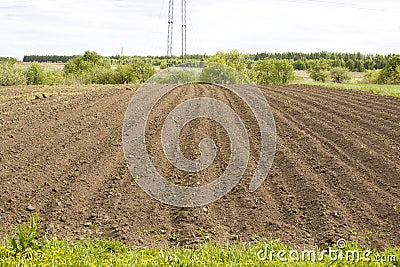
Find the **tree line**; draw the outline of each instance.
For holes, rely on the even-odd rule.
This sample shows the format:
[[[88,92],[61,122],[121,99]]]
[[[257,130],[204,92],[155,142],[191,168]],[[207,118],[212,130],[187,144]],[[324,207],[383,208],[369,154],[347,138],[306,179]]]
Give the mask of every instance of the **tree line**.
[[[391,58],[396,55],[392,54],[385,55],[375,54],[349,53],[338,53],[323,51],[322,52],[312,53],[289,52],[285,53],[267,53],[267,52],[248,55],[251,59],[255,61],[266,59],[274,59],[281,60],[286,59],[292,62],[292,64],[296,70],[306,70],[310,68],[310,62],[322,59],[329,61],[332,67],[342,67],[354,72],[363,72],[367,70],[372,70],[383,69],[388,63]]]
[[[71,85],[94,84],[113,84],[136,83],[143,83],[157,72],[152,65],[148,64],[141,60],[136,61],[128,64],[122,64],[112,67],[108,60],[95,52],[86,51],[84,55],[76,56],[69,59],[65,64],[63,70],[59,71],[48,71],[41,65],[37,62],[33,62],[26,70],[19,68],[16,64],[16,60],[9,58],[4,58],[0,63],[0,86],[29,85]]]
[[[283,60],[288,60],[293,66],[295,70],[308,70],[311,66],[313,61],[323,59],[329,61],[332,67],[339,67],[346,68],[350,71],[357,72],[363,72],[367,70],[372,70],[383,69],[394,55],[394,54],[383,55],[377,54],[347,53],[339,53],[323,51],[322,52],[310,53],[293,52],[279,53],[271,53],[265,52],[253,54],[245,54],[249,61],[254,62],[266,59]],[[181,56],[174,56],[170,58],[163,56],[126,56],[117,55],[104,58],[112,65],[123,64],[129,64],[139,60],[143,61],[147,64],[164,68],[168,65],[173,66],[181,63],[182,61]],[[77,56],[69,56],[47,55],[42,56],[38,55],[25,55],[22,62],[51,62],[55,63],[60,62],[65,63]],[[197,54],[188,54],[185,59],[186,62],[208,61],[208,60],[215,55]]]
[[[264,53],[252,55],[243,53],[237,50],[227,52],[220,51],[211,56],[201,55],[187,55],[187,62],[216,63],[230,67],[226,69],[212,64],[202,73],[207,76],[207,80],[214,80],[214,76],[223,75],[228,82],[236,82],[242,78],[235,76],[231,69],[243,74],[254,82],[262,84],[283,84],[294,80],[294,69],[305,69],[315,81],[325,82],[329,79],[335,82],[341,83],[350,79],[348,72],[353,70],[353,63],[357,71],[366,71],[366,65],[370,69],[365,76],[364,83],[377,83],[400,84],[400,56],[392,55],[383,56],[379,55],[364,55],[360,53],[351,54],[322,52],[318,53]],[[0,85],[40,84],[55,85],[84,84],[109,84],[142,83],[156,73],[155,65],[162,69],[181,63],[181,57],[174,57],[170,58],[153,56],[143,57],[136,56],[132,57],[124,57],[118,56],[104,57],[94,52],[87,51],[84,55],[71,57],[65,64],[62,71],[45,71],[43,67],[36,62],[31,65],[28,70],[24,71],[15,67],[16,59],[10,58],[0,58]],[[179,73],[175,75],[181,80],[194,75],[190,73]],[[376,65],[383,69],[375,69]],[[371,64],[365,64],[369,60]]]
[[[65,63],[76,56],[55,55],[25,55],[23,58],[23,62],[34,62],[43,63],[47,62],[54,63]]]

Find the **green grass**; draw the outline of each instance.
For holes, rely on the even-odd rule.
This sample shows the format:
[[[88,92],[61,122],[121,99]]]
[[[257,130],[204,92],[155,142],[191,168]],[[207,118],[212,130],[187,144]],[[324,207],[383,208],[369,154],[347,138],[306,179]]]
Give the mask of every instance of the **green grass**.
[[[159,249],[146,249],[132,248],[115,241],[100,240],[92,241],[69,242],[54,239],[45,242],[34,249],[28,248],[17,253],[11,248],[4,246],[0,246],[0,266],[327,266],[332,263],[332,266],[345,266],[357,264],[357,266],[400,266],[400,249],[390,249],[380,254],[379,258],[374,255],[379,253],[373,251],[368,261],[358,260],[352,256],[346,257],[347,251],[358,251],[362,258],[363,250],[354,243],[350,243],[348,249],[344,250],[342,258],[336,261],[332,261],[339,255],[336,251],[330,259],[329,255],[324,255],[322,259],[313,260],[307,253],[303,261],[302,250],[298,250],[299,256],[293,254],[291,259],[289,255],[292,249],[277,241],[264,242],[260,241],[252,245],[238,244],[230,246],[213,245],[209,243],[200,244],[196,249],[177,247],[166,247]],[[286,261],[279,260],[277,254],[268,254],[267,258],[263,259],[264,255],[260,251],[265,251],[266,245],[269,251],[284,251]],[[334,246],[330,249],[337,251]]]
[[[92,240],[71,242],[54,239],[50,240],[36,236],[36,217],[32,217],[29,224],[19,225],[17,231],[12,233],[6,245],[0,246],[0,266],[122,266],[230,266],[368,266],[400,266],[400,248],[391,249],[381,252],[374,250],[369,253],[367,260],[363,260],[362,256],[366,252],[366,248],[362,249],[354,242],[348,243],[346,249],[340,250],[335,246],[325,250],[331,250],[331,257],[328,253],[322,254],[322,249],[314,248],[307,248],[315,251],[316,259],[313,259],[313,254],[304,254],[302,249],[298,249],[296,254],[293,249],[277,241],[261,241],[251,244],[238,243],[231,245],[221,245],[208,242],[201,244],[196,248],[175,247],[153,248],[133,248],[116,241],[102,240]],[[356,254],[361,255],[361,259],[354,258]],[[278,251],[282,257],[285,261],[278,258]]]
[[[65,64],[63,63],[46,63],[42,62],[44,63],[39,63],[44,69],[46,71],[50,71],[52,72],[56,71],[62,71]],[[25,70],[29,68],[32,64],[31,62],[17,62],[15,66],[20,69]]]
[[[346,83],[342,84],[334,83],[327,83],[311,82],[307,82],[303,84],[309,85],[313,85],[325,87],[330,88],[337,88],[353,90],[370,92],[382,95],[398,97],[400,97],[400,85],[390,85],[370,84]]]
[[[347,83],[340,84],[331,82],[324,83],[320,82],[316,82],[311,79],[306,71],[296,71],[294,81],[293,79],[292,84],[301,84],[314,86],[318,86],[330,88],[335,88],[346,89],[350,90],[371,92],[377,94],[389,96],[400,97],[400,85],[395,85],[373,84],[366,84],[362,83],[362,78],[366,73],[351,73],[351,80]]]

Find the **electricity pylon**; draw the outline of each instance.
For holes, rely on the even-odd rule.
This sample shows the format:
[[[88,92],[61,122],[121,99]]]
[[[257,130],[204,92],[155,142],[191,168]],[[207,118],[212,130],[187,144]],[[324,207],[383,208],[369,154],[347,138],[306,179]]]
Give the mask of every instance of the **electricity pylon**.
[[[185,63],[186,51],[186,43],[187,39],[186,32],[187,27],[186,22],[186,0],[182,0],[182,36],[182,63]]]
[[[174,13],[174,0],[169,0],[168,24],[168,35],[167,48],[167,52],[168,64],[171,59],[173,54],[172,50],[173,46],[173,35]],[[187,27],[186,20],[187,15],[186,8],[186,0],[182,0],[181,5],[181,9],[182,31],[182,62],[183,64],[185,62],[186,52],[187,45],[186,47],[187,39],[186,31]]]

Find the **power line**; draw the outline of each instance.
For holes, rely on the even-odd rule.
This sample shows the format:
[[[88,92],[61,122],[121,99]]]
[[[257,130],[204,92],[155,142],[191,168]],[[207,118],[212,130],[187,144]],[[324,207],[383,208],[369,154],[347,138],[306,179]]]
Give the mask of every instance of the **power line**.
[[[204,51],[204,49],[202,48],[197,34],[198,30],[196,26],[196,25],[192,19],[192,16],[188,16],[188,21],[190,25],[190,32],[194,42],[191,47],[196,46],[197,51]],[[197,10],[196,3],[198,2],[189,0],[189,10]]]
[[[159,31],[154,34],[151,47],[149,51],[151,53],[153,52],[155,47],[156,41],[159,43],[160,41],[160,36],[161,32]],[[161,22],[161,18],[163,14],[166,0],[163,0],[162,3],[161,8],[158,15],[157,26],[164,25],[164,24],[165,23]],[[162,43],[164,43],[163,41]],[[161,23],[163,24],[160,24]],[[164,34],[164,31],[163,32]]]

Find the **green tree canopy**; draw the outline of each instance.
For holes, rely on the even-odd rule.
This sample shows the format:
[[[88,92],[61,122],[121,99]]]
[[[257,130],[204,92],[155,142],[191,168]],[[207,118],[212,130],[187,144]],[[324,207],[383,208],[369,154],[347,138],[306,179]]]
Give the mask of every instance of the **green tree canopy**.
[[[393,56],[389,61],[385,68],[384,67],[380,73],[378,80],[379,83],[392,84],[400,84],[400,55],[396,56]]]
[[[137,82],[142,83],[143,83],[155,74],[156,72],[154,68],[151,64],[147,63],[142,60],[138,60],[132,64],[133,71],[133,75]]]
[[[330,75],[332,79],[332,81],[338,83],[342,83],[346,81],[351,79],[348,69],[341,67],[335,67],[330,70]]]
[[[250,62],[247,55],[238,51],[239,50],[235,50],[225,53],[226,52],[219,51],[208,59],[208,62],[213,62],[229,66],[238,71],[244,74],[248,73],[247,72],[247,69],[250,63]]]
[[[25,85],[26,83],[26,77],[23,71],[15,67],[13,62],[3,61],[5,62],[0,62],[0,86],[8,86],[21,85]]]
[[[256,62],[252,67],[251,72],[251,76],[254,81],[260,84],[284,84],[289,82],[293,78],[294,74],[294,69],[291,63],[287,60],[264,59]]]
[[[314,81],[318,81],[325,82],[328,78],[330,74],[331,66],[328,60],[326,59],[321,59],[317,60],[314,60],[309,62],[309,67],[308,72],[310,76]]]
[[[96,67],[101,67],[109,69],[111,69],[111,67],[109,63],[101,56],[95,52],[88,51],[87,50],[83,56],[77,56],[73,58],[66,63],[64,67],[64,71],[68,74],[77,74],[93,70]]]
[[[203,68],[199,78],[201,82],[209,83],[222,84],[248,84],[251,82],[249,78],[241,72],[240,72],[235,69],[231,67],[226,65],[213,62],[210,62]]]
[[[43,67],[36,62],[35,62],[30,65],[30,67],[26,70],[27,84],[30,85],[41,85],[45,84],[46,80],[46,73]]]

